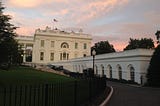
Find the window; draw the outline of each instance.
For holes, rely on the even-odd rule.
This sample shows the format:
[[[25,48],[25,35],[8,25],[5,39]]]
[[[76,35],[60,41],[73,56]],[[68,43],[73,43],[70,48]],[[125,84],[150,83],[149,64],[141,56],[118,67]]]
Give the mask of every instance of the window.
[[[110,78],[112,78],[112,68],[109,64],[107,67],[108,67]]]
[[[40,52],[40,60],[44,60],[44,52]]]
[[[63,56],[63,60],[66,60],[66,55],[67,55],[64,51],[62,58]]]
[[[86,57],[86,54],[83,54],[83,57]]]
[[[64,42],[61,44],[61,48],[69,48],[69,47],[68,43]]]
[[[41,47],[44,47],[44,40],[41,40]]]
[[[87,49],[87,45],[88,44],[84,43],[84,49]]]
[[[119,75],[119,78],[121,81],[122,77],[122,71],[120,70],[118,71]]]
[[[75,49],[78,49],[78,43],[75,43]]]
[[[134,81],[135,76],[134,69],[133,67],[130,67],[130,75],[131,81]]]
[[[134,82],[135,80],[135,68],[130,64],[129,66],[128,64],[128,68],[130,76],[130,80]]]
[[[105,66],[101,65],[102,71],[102,76],[104,76],[104,67]]]
[[[69,58],[69,53],[63,52],[64,53],[60,53],[60,60],[68,60]]]
[[[118,64],[117,66],[119,78],[121,81],[122,77],[122,69],[120,65]]]
[[[50,56],[50,60],[53,61],[54,59],[54,53],[51,53]]]
[[[54,41],[51,41],[51,47],[54,47]]]
[[[60,60],[62,60],[62,53],[60,53]]]

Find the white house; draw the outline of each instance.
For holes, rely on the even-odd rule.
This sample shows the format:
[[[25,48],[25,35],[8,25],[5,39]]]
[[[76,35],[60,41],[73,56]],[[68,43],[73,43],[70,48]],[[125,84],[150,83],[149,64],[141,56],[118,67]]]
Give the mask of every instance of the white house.
[[[28,36],[20,36],[15,38],[22,47],[24,51],[23,60],[23,62],[31,62],[35,63],[46,64],[50,62],[54,62],[67,60],[80,57],[90,56],[90,51],[92,38],[91,35],[87,34],[84,34],[81,29],[79,32],[68,32],[62,31],[58,29],[52,29],[48,27],[47,26],[45,30],[37,29],[35,32],[34,36],[26,37]],[[27,59],[30,58],[32,59]],[[29,60],[31,61],[28,61]]]

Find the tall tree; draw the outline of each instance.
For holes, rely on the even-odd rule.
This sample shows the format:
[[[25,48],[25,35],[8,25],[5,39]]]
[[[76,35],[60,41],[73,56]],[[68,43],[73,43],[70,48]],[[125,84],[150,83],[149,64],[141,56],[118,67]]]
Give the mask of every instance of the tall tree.
[[[18,44],[15,40],[14,38],[16,35],[15,31],[17,27],[16,27],[8,21],[12,20],[10,19],[12,18],[8,15],[4,15],[3,13],[4,7],[3,8],[1,1],[0,3],[0,64],[2,67],[2,64],[7,64],[5,65],[9,66],[14,63],[18,63],[20,60],[19,61],[20,54],[18,46]]]
[[[157,43],[160,43],[159,41],[160,39],[160,30],[157,30],[157,32],[155,34],[157,38],[158,42],[157,40]]]
[[[147,84],[151,86],[156,86],[160,87],[160,63],[159,65],[160,61],[160,45],[158,45],[155,50],[152,57],[148,68],[147,79]]]
[[[134,39],[130,38],[129,44],[123,49],[125,50],[129,50],[139,48],[151,49],[154,48],[154,43],[152,39],[151,38],[147,39],[149,38]]]
[[[107,41],[101,41],[97,43],[95,43],[95,45],[91,48],[91,52],[94,48],[95,49],[97,56],[99,54],[103,54],[108,53],[115,52],[115,50],[112,44],[111,44]]]

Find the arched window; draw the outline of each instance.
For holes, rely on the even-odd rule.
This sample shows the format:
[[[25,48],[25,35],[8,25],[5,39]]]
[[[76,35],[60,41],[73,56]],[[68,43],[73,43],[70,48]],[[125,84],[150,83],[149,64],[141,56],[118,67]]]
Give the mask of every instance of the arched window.
[[[108,65],[107,68],[109,72],[110,78],[112,78],[112,69],[111,65]]]
[[[135,70],[133,66],[132,65],[128,65],[128,67],[130,74],[130,79],[131,81],[135,81]]]
[[[105,66],[101,65],[102,73],[102,77],[104,74],[104,67]]]
[[[69,48],[69,47],[68,43],[64,42],[61,44],[61,48]]]
[[[122,69],[120,65],[118,64],[117,66],[118,74],[120,81],[122,78]]]
[[[131,81],[134,81],[135,78],[134,67],[130,67],[130,73]]]

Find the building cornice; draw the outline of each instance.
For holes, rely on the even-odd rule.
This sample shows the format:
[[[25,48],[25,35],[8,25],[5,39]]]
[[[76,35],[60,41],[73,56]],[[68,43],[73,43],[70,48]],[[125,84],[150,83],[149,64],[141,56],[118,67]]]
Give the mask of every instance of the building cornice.
[[[79,35],[69,35],[57,34],[53,34],[49,33],[51,34],[47,33],[37,33],[39,34],[35,34],[35,36],[41,36],[45,37],[43,36],[47,37],[45,36],[50,37],[58,37],[63,38],[61,37],[66,38],[72,38],[73,39],[74,38],[79,39],[92,40],[92,39],[91,35],[86,35],[88,36],[82,35],[77,36]]]
[[[131,59],[136,58],[143,58],[147,57],[147,58],[152,56],[152,55],[154,51],[155,50],[145,49],[135,49],[133,50],[128,50],[121,52],[109,53],[98,55],[95,56],[95,60],[108,60],[117,59],[115,60],[120,59],[126,59],[129,58],[127,59],[131,58],[129,59],[133,58]],[[87,56],[89,57],[72,59],[71,61],[77,61],[81,60],[84,61],[88,61],[92,60],[92,56]]]

